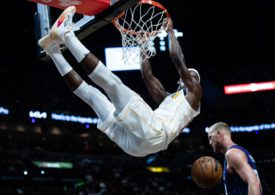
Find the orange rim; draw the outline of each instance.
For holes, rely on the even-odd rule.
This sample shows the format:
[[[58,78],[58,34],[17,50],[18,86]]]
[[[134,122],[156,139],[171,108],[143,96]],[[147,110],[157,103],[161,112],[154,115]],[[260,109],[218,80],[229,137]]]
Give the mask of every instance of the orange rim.
[[[120,18],[125,15],[125,12],[120,13],[116,18],[114,18],[112,22],[115,27],[120,30],[128,34],[133,34],[131,35],[138,34],[138,32],[131,30],[128,29],[121,26],[120,24],[116,23],[116,21]],[[157,7],[165,12],[167,18],[169,19],[170,17],[170,15],[166,8],[161,4],[155,1],[151,0],[140,0],[139,3],[152,5],[156,7]],[[156,31],[151,31],[153,32],[147,32],[148,35],[156,33]]]

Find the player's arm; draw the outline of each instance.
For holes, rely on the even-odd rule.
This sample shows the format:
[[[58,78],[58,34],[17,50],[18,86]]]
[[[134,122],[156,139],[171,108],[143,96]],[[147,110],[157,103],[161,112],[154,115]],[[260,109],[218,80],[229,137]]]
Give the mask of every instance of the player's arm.
[[[260,195],[262,194],[262,190],[260,181],[257,176],[254,172],[250,165],[248,164],[246,155],[241,151],[237,149],[231,149],[226,153],[225,157],[227,161],[229,166],[233,168],[233,169],[242,179],[242,180],[248,184],[248,194],[251,195]]]
[[[168,31],[169,41],[169,51],[170,57],[172,60],[179,74],[180,74],[181,68],[181,63],[185,63],[184,55],[182,51],[182,49],[174,33],[173,24],[172,20],[169,20],[168,24],[167,33]],[[188,71],[187,69],[186,67],[186,71]]]
[[[170,20],[168,24],[168,29],[167,29],[169,36],[169,50],[170,56],[173,62],[176,67],[181,78],[183,82],[187,87],[189,92],[186,97],[192,108],[196,110],[199,107],[200,101],[202,94],[202,89],[200,84],[197,80],[192,77],[186,65],[184,55],[182,51],[181,47],[174,33],[172,21]]]
[[[163,85],[162,84],[153,74],[150,62],[149,61],[146,57],[142,56],[143,59],[141,65],[141,71],[142,77],[146,86],[147,86],[149,92],[151,96],[156,103],[161,103],[164,98],[165,98],[167,93],[165,90]]]

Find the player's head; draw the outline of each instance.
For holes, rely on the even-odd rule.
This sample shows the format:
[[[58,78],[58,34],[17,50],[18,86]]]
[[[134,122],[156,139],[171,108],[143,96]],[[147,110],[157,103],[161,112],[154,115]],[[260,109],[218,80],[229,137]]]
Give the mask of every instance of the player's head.
[[[224,143],[225,137],[231,137],[231,130],[229,126],[226,123],[222,122],[217,122],[210,127],[207,132],[208,133],[208,137],[209,143],[215,152],[222,152],[224,149]]]
[[[196,69],[190,68],[188,70],[191,76],[195,78],[199,83],[200,81],[200,77],[199,73]],[[178,85],[179,85],[177,91],[178,89],[178,91],[182,89],[186,89],[186,88],[182,80],[180,79],[179,78]]]
[[[189,70],[189,72],[191,75],[192,76],[199,82],[200,82],[200,74],[199,73],[196,69],[192,68],[187,69]]]

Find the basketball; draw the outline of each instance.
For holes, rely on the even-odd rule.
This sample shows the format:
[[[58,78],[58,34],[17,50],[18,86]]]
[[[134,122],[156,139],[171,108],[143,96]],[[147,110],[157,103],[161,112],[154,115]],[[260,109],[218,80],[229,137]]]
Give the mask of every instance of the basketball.
[[[221,165],[218,160],[210,156],[203,156],[199,158],[193,163],[191,171],[191,175],[193,180],[199,187],[208,189],[211,188],[215,187],[220,182],[222,175],[222,169]]]

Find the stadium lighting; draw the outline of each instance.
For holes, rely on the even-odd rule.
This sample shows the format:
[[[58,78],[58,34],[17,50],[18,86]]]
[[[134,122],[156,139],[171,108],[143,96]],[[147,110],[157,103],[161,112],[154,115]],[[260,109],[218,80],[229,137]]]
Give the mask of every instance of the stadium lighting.
[[[268,82],[250,83],[245,84],[229,85],[224,86],[224,93],[227,94],[245,93],[250,92],[266,91],[269,90],[275,90],[275,81],[270,81]]]

